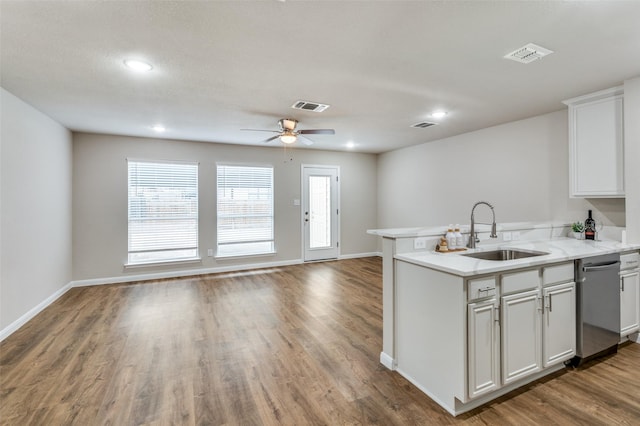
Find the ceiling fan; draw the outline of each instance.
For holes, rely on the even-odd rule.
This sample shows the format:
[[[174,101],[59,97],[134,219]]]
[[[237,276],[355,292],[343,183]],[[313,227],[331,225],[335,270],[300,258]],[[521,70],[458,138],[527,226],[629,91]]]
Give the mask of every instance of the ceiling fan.
[[[278,133],[278,134],[263,141],[267,143],[279,138],[284,144],[293,144],[298,140],[298,136],[301,136],[301,142],[306,145],[312,145],[314,142],[304,135],[313,134],[324,134],[331,135],[335,134],[335,129],[317,129],[295,130],[298,123],[296,119],[286,118],[278,121],[279,130],[246,129],[242,129],[240,130],[253,131],[260,131]]]

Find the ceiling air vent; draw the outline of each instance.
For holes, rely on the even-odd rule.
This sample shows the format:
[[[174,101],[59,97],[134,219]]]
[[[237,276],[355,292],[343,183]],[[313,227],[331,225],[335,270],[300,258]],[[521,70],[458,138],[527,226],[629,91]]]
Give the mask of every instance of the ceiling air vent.
[[[410,127],[417,128],[426,128],[434,125],[437,123],[425,122],[421,122],[414,124]]]
[[[327,109],[331,105],[322,104],[314,102],[302,101],[298,101],[291,106],[291,107],[295,109],[310,111],[317,112],[322,112]]]
[[[516,61],[522,63],[527,64],[555,52],[539,46],[532,43],[526,45],[504,56],[504,58]]]

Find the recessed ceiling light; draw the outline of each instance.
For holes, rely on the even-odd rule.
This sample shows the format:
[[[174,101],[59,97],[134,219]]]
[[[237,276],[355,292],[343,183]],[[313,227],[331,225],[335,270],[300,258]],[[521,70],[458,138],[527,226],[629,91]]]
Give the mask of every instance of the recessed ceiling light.
[[[146,62],[139,60],[131,59],[127,59],[123,61],[124,65],[131,69],[135,71],[141,72],[145,72],[149,71],[153,69],[152,65]]]
[[[152,126],[152,130],[157,131],[155,132],[161,133],[167,130],[166,129],[164,126],[157,124],[159,125],[156,125]]]
[[[436,111],[431,114],[431,117],[436,118],[442,118],[446,116],[447,114],[447,112],[445,111]]]
[[[347,142],[346,146],[348,149],[352,149],[355,148],[356,144],[352,141],[348,141],[350,142]]]

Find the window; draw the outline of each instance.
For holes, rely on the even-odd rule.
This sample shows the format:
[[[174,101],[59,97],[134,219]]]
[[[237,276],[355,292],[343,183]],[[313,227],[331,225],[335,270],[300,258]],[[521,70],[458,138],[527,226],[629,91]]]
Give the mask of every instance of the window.
[[[271,253],[275,251],[274,247],[273,168],[261,166],[245,166],[217,165],[217,255],[221,257],[263,254]]]
[[[128,161],[128,264],[135,264],[194,259],[198,258],[198,165],[194,163]]]

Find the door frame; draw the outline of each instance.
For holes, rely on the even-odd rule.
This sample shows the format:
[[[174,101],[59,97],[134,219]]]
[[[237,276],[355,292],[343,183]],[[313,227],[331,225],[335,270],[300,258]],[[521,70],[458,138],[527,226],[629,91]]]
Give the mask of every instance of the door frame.
[[[303,262],[311,262],[318,261],[339,259],[341,253],[340,238],[341,232],[340,221],[340,179],[341,173],[340,166],[336,165],[305,164],[303,163],[300,170],[300,189],[301,199],[300,218],[301,240],[301,258]],[[305,222],[304,211],[306,202],[305,195],[305,178],[304,174],[305,168],[318,168],[335,170],[337,175],[336,190],[336,204],[335,208],[338,210],[336,228],[337,235],[336,238],[337,250],[336,257],[332,258],[315,260],[306,260],[305,257],[306,247]]]

